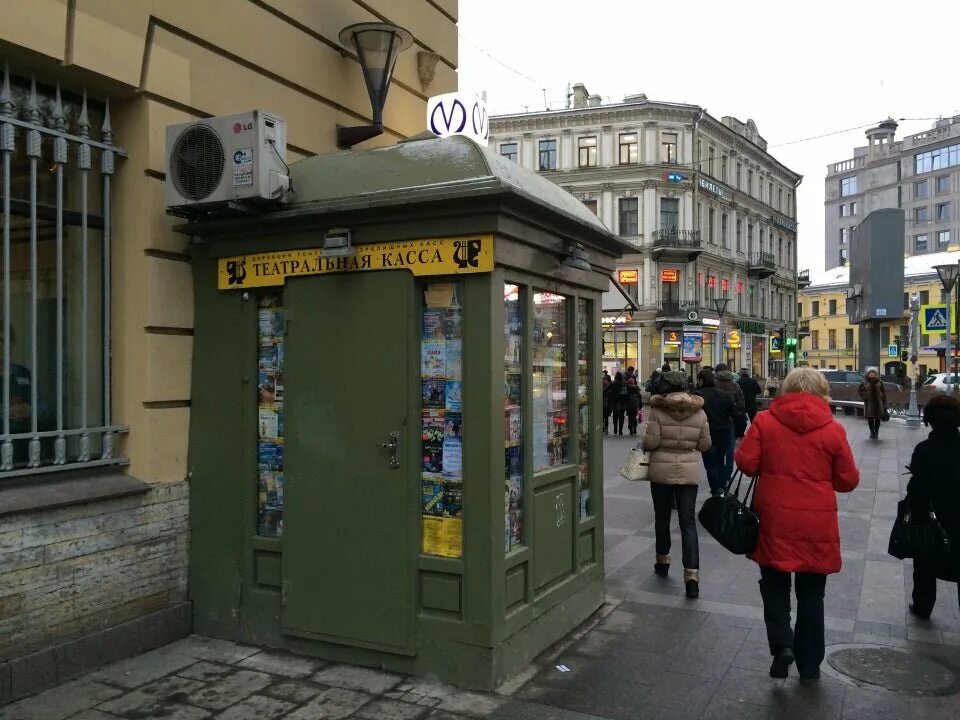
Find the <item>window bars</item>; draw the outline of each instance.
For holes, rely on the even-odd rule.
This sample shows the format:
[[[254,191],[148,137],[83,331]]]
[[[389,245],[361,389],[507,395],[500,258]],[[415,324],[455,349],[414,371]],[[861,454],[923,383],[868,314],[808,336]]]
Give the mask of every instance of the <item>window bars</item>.
[[[111,421],[110,253],[111,235],[110,196],[116,156],[126,157],[125,150],[114,145],[108,104],[88,103],[87,96],[61,95],[60,87],[39,90],[34,78],[28,83],[12,78],[5,64],[0,92],[0,160],[2,167],[2,379],[0,451],[0,478],[125,463],[126,459],[114,455],[114,436],[128,429]],[[102,119],[100,141],[90,138],[91,115]],[[99,180],[94,166],[94,153],[99,154]],[[89,211],[100,206],[102,214]]]

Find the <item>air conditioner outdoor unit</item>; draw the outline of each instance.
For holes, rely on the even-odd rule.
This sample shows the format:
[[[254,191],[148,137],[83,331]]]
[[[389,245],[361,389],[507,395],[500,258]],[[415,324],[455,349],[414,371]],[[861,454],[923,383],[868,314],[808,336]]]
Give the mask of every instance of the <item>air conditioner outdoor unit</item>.
[[[239,114],[212,118],[166,127],[166,207],[172,211],[210,210],[217,206],[268,201],[281,202],[285,200],[290,183],[286,159],[286,130],[284,118],[259,110]]]

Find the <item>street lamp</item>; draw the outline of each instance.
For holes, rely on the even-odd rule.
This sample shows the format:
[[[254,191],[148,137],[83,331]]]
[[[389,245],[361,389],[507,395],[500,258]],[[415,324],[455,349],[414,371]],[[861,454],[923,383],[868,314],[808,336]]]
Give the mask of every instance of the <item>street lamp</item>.
[[[717,313],[719,318],[718,335],[717,350],[715,354],[715,365],[722,363],[723,339],[723,318],[730,300],[729,298],[713,298],[712,301],[713,306]]]
[[[910,298],[909,304],[911,315],[909,330],[909,342],[911,350],[910,358],[912,365],[913,375],[909,400],[909,405],[906,423],[909,428],[920,428],[920,414],[918,406],[918,384],[917,363],[919,344],[919,318],[920,300],[918,294],[913,294]]]
[[[937,272],[944,290],[947,295],[947,313],[948,317],[947,328],[948,346],[947,375],[953,392],[957,392],[960,388],[957,383],[953,382],[956,378],[957,368],[955,355],[957,351],[957,345],[954,341],[952,333],[954,325],[958,320],[956,309],[949,296],[954,289],[960,270],[960,260],[956,263],[939,265],[934,267]]]
[[[391,24],[375,22],[364,22],[348,26],[339,33],[340,44],[355,50],[359,60],[372,108],[372,124],[368,126],[345,127],[337,125],[337,145],[342,149],[348,149],[354,145],[382,134],[383,130],[382,114],[398,54],[413,44],[412,36],[407,30]]]

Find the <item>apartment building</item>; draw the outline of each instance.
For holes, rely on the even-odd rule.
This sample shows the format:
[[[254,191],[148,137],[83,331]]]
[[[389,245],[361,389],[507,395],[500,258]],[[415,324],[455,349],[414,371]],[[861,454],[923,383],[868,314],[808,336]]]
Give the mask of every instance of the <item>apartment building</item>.
[[[825,181],[825,268],[841,267],[848,262],[852,229],[871,211],[884,208],[902,208],[905,212],[905,255],[919,255],[942,252],[960,247],[958,213],[960,209],[960,115],[936,121],[931,129],[896,140],[897,123],[890,118],[866,132],[867,145],[855,148],[852,158],[828,165]]]
[[[575,195],[609,227],[637,249],[620,262],[604,305],[604,366],[611,371],[635,365],[644,375],[665,363],[691,369],[723,359],[733,367],[748,367],[760,378],[784,373],[784,358],[774,337],[782,330],[794,333],[797,285],[797,254],[796,189],[803,178],[772,157],[754,122],[727,116],[717,119],[697,105],[648,100],[645,94],[627,95],[622,102],[605,104],[582,85],[573,86],[568,108],[491,117],[490,141],[501,155],[541,173]]]
[[[457,89],[457,1],[327,0],[321,3],[164,0],[35,0],[4,3],[0,37],[0,155],[3,166],[1,224],[5,258],[2,278],[5,391],[0,420],[0,704],[115,659],[165,643],[192,631],[188,555],[191,528],[210,519],[191,517],[187,443],[191,421],[194,288],[188,239],[171,228],[179,221],[165,215],[166,125],[263,108],[287,119],[287,162],[337,150],[337,127],[371,123],[372,113],[359,56],[337,38],[343,28],[360,22],[389,22],[409,30],[415,45],[399,55],[383,117],[383,133],[367,145],[389,145],[423,131],[428,97]]]

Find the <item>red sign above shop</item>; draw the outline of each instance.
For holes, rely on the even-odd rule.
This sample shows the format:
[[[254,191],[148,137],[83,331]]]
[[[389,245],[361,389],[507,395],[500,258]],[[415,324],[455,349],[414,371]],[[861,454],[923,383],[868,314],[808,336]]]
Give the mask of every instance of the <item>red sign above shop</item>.
[[[618,281],[622,284],[637,284],[639,280],[638,270],[618,270]]]
[[[743,293],[744,285],[743,281],[737,281],[736,286],[736,291],[739,295]]]
[[[721,288],[722,292],[726,293],[729,292],[729,280],[725,278],[721,280]]]
[[[671,283],[675,283],[679,282],[679,272],[675,269],[665,268],[660,270],[660,278],[662,282]]]

